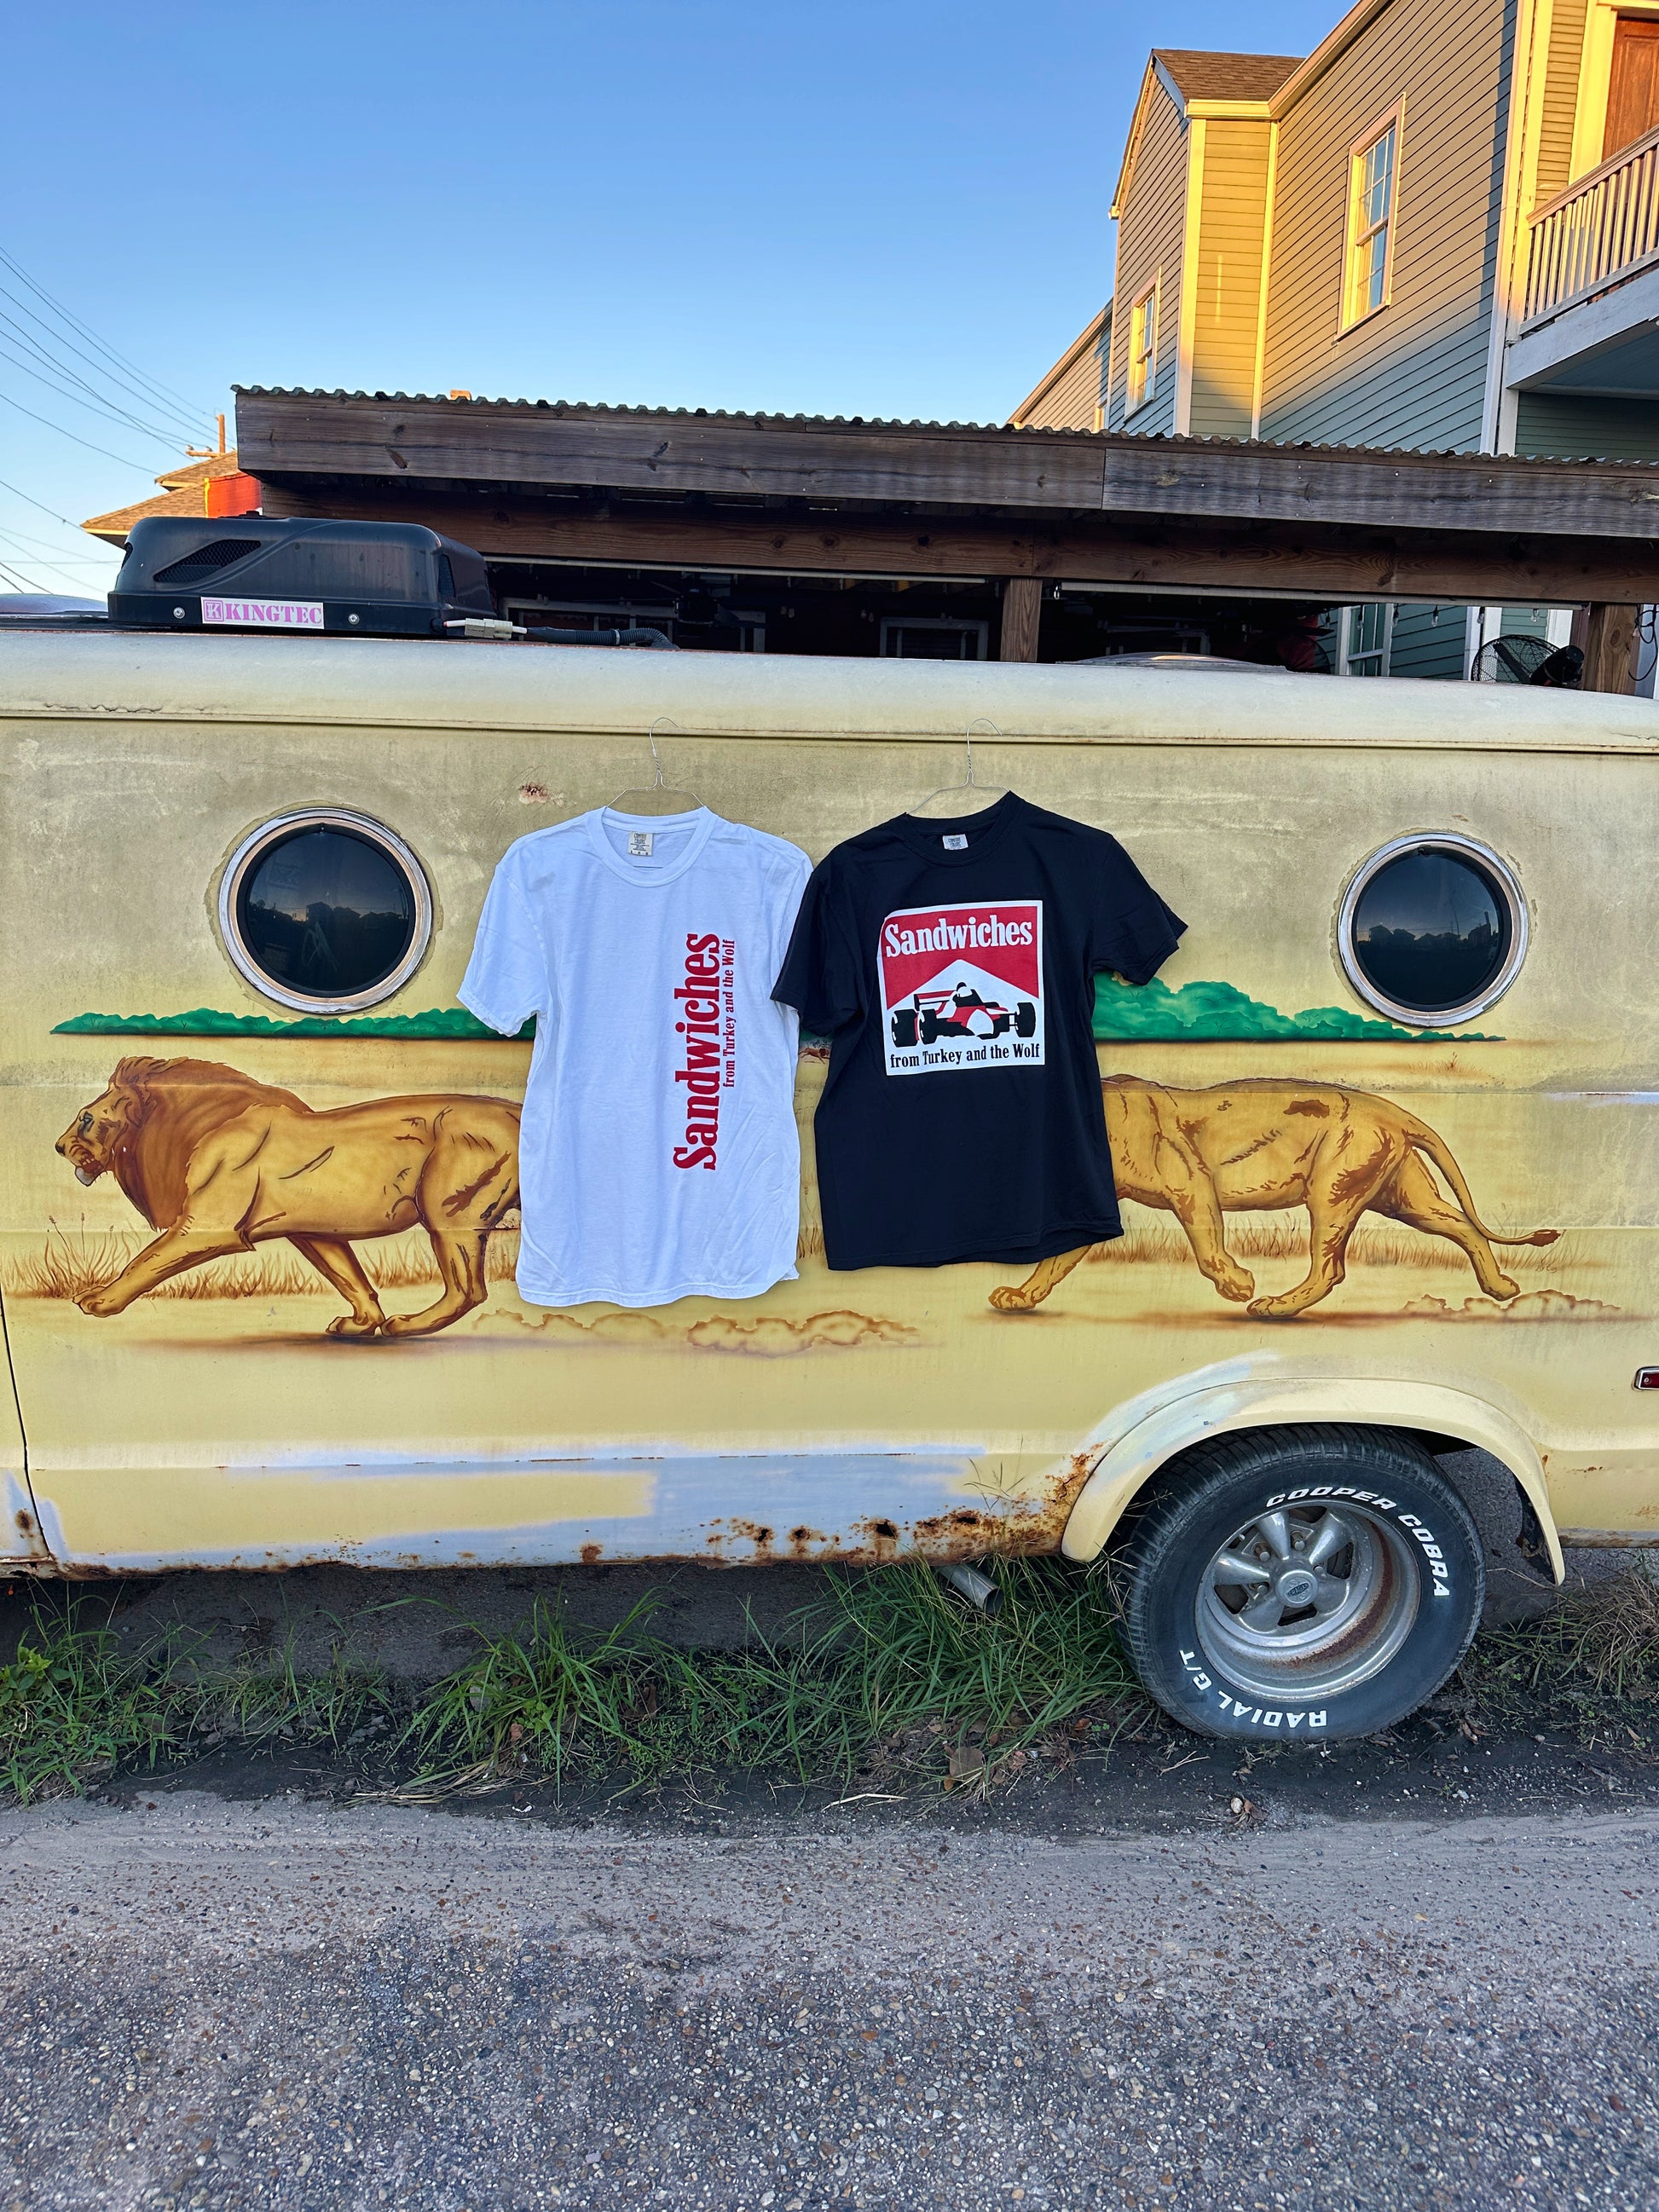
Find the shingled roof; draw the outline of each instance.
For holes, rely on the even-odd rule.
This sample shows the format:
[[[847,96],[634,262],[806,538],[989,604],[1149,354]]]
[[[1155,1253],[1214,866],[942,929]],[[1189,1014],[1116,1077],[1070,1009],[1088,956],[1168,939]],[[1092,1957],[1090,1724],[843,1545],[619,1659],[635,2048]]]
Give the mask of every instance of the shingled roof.
[[[200,516],[205,512],[202,486],[208,481],[240,474],[235,450],[189,459],[161,473],[155,480],[162,489],[159,495],[85,520],[81,526],[88,532],[117,546],[123,544],[137,521],[155,516]]]
[[[1188,100],[1267,100],[1301,64],[1301,57],[1183,50],[1154,49],[1153,55]]]

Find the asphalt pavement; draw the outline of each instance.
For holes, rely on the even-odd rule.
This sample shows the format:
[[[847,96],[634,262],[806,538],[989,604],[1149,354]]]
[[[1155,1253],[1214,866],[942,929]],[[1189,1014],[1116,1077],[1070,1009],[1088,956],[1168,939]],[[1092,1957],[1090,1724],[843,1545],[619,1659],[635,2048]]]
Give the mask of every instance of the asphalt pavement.
[[[526,2212],[533,2208],[1132,2207],[1211,2212],[1436,2206],[1650,2208],[1659,2203],[1659,1808],[1342,1820],[1307,1809],[1274,1827],[1217,1814],[1164,1834],[1141,1824],[1060,1835],[950,1826],[873,1804],[726,1822],[729,1833],[647,1832],[526,1814],[306,1802],[300,1791],[232,1802],[179,1784],[0,1814],[5,1936],[0,1963],[0,2208],[415,2207],[430,2212]]]

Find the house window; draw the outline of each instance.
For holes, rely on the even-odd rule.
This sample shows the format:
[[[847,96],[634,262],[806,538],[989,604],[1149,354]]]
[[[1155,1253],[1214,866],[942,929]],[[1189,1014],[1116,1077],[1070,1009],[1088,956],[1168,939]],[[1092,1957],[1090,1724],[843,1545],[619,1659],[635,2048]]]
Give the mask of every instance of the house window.
[[[1155,390],[1158,288],[1156,283],[1133,304],[1131,312],[1127,366],[1127,412],[1133,413],[1152,399]]]
[[[1388,675],[1393,614],[1391,603],[1374,603],[1345,609],[1342,613],[1340,671],[1345,676],[1380,677]]]
[[[1351,152],[1346,266],[1343,326],[1351,326],[1389,304],[1400,122],[1397,112],[1380,128]]]

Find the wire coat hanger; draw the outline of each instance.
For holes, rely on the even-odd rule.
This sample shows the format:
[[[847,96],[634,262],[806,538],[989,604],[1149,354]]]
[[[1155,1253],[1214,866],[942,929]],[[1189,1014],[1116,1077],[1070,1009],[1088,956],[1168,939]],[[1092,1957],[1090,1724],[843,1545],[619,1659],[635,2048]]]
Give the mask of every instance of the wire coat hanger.
[[[697,809],[703,804],[695,793],[665,786],[664,766],[656,743],[656,731],[661,727],[684,735],[679,725],[670,717],[663,716],[654,720],[646,733],[655,769],[652,786],[631,787],[622,792],[610,804],[612,811],[641,815],[668,815]]]
[[[966,754],[966,775],[961,781],[938,787],[908,811],[913,815],[919,815],[936,799],[948,796],[957,799],[956,813],[981,811],[1007,793],[1007,787],[980,783],[975,770],[972,744],[975,730],[989,730],[998,740],[1005,735],[989,718],[977,717],[969,724],[965,733]],[[964,808],[958,795],[965,793],[984,795],[975,803]]]

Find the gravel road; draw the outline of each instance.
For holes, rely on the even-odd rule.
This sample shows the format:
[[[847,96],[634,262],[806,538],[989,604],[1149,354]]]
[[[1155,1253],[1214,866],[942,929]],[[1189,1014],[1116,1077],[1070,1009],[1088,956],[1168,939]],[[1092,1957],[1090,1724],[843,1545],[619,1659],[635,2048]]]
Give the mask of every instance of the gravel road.
[[[1659,1810],[1407,1824],[1304,1820],[1295,1827],[1049,1838],[886,1823],[763,1822],[729,1838],[583,1830],[531,1816],[219,1799],[142,1788],[128,1809],[75,1803],[0,1815],[6,1938],[0,1966],[0,2207],[410,2207],[429,2212],[527,2212],[527,2207],[1079,2207],[1202,2208],[1651,2207],[1659,2200]]]

